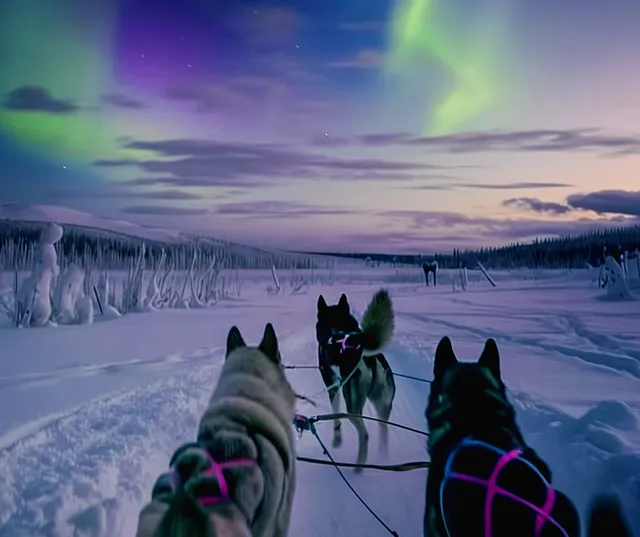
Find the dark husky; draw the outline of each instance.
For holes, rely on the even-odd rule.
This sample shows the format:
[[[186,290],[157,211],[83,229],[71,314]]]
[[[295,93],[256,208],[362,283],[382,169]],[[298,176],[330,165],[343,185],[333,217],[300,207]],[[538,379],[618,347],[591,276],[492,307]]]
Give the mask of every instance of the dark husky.
[[[551,486],[551,472],[547,465],[525,441],[516,422],[515,411],[507,400],[505,383],[501,380],[499,351],[494,339],[488,339],[477,363],[459,363],[454,353],[450,339],[445,337],[439,342],[434,359],[434,375],[426,411],[430,434],[428,445],[431,463],[427,481],[424,524],[424,537],[580,537],[580,519],[576,508],[568,497]],[[607,496],[596,499],[591,509],[589,537],[631,537],[617,503]]]
[[[382,289],[374,294],[366,309],[360,326],[351,313],[347,296],[342,294],[337,305],[328,306],[322,294],[318,297],[316,333],[318,345],[319,367],[323,381],[328,390],[333,413],[340,413],[340,387],[344,396],[347,412],[357,416],[349,419],[357,430],[359,443],[357,464],[365,464],[368,453],[368,432],[361,417],[367,399],[371,402],[379,418],[383,420],[389,420],[396,389],[392,371],[386,357],[378,351],[391,341],[395,325],[392,302],[387,290]],[[388,447],[388,433],[386,424],[380,423],[381,449],[386,454]],[[342,440],[340,420],[334,420],[333,446],[338,447]]]

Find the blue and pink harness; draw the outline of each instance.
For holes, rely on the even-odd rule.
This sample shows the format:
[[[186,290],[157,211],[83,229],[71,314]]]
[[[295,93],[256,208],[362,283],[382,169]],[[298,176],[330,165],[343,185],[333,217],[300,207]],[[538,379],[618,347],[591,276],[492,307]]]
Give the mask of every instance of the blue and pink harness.
[[[508,534],[510,529],[518,528],[520,536],[541,537],[544,528],[551,531],[545,535],[557,535],[563,537],[570,537],[565,529],[551,515],[557,500],[556,491],[535,466],[522,457],[522,451],[518,449],[505,451],[478,440],[468,438],[459,443],[448,458],[440,488],[440,504],[443,522],[449,537],[458,537],[462,528],[483,526],[483,537],[495,537]],[[476,494],[485,496],[482,508],[472,513],[473,503],[465,500]],[[522,518],[527,513],[535,519],[534,532],[529,534],[521,530],[528,525]],[[500,508],[505,512],[500,516],[501,524],[494,520],[494,512]],[[497,526],[505,526],[505,531],[498,530]]]

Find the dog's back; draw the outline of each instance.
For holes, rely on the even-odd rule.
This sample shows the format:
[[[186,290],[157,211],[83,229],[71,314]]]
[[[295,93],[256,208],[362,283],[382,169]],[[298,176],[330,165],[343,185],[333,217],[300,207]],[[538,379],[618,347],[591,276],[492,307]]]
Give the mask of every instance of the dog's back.
[[[579,537],[579,517],[574,505],[561,493],[550,486],[551,473],[548,467],[526,443],[517,425],[515,412],[507,399],[505,386],[501,378],[499,353],[494,340],[488,340],[478,363],[460,363],[455,356],[450,339],[444,338],[437,347],[434,363],[434,374],[426,414],[430,433],[428,447],[432,463],[428,477],[424,527],[425,537],[483,537],[488,530],[493,537],[509,537],[516,534],[522,537]]]
[[[501,378],[500,359],[496,341],[488,339],[477,363],[458,363],[449,338],[443,338],[436,349],[432,384],[426,414],[430,432],[428,447],[431,458],[425,504],[424,537],[513,537],[580,537],[580,521],[577,509],[568,497],[551,486],[551,472],[547,465],[525,441],[517,425],[514,408],[508,403],[505,386]],[[616,498],[601,497],[594,500],[588,525],[588,537],[631,537],[619,504]]]
[[[152,494],[153,501],[141,511],[137,537],[205,537],[215,536],[242,537],[285,537],[288,531],[295,485],[295,452],[293,431],[291,425],[294,414],[295,395],[284,374],[277,339],[272,326],[268,324],[259,347],[247,347],[237,327],[231,329],[228,336],[226,358],[218,382],[199,424],[197,442],[183,446],[176,451],[170,464],[172,471],[159,477]]]

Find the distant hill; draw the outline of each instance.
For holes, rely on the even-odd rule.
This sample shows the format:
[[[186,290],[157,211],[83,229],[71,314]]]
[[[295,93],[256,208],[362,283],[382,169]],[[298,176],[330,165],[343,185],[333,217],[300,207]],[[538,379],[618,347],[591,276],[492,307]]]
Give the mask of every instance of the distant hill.
[[[117,250],[120,258],[118,263],[124,263],[127,256],[133,255],[143,241],[152,257],[165,248],[170,256],[174,255],[180,258],[179,266],[189,265],[196,245],[200,251],[219,256],[225,252],[233,257],[237,266],[249,268],[269,268],[272,264],[280,268],[326,266],[330,263],[329,256],[314,255],[274,250],[267,250],[230,242],[217,238],[187,233],[175,230],[145,226],[122,220],[99,217],[89,213],[52,205],[37,205],[13,203],[0,204],[0,250],[3,243],[20,240],[28,242],[36,241],[43,223],[54,222],[62,225],[66,231],[62,241],[63,252],[76,251],[76,257],[86,245],[96,256],[98,251]],[[30,262],[26,257],[20,264]]]
[[[12,203],[0,204],[0,220],[8,220],[26,222],[53,222],[86,228],[105,231],[136,238],[169,243],[182,242],[192,242],[188,234],[173,230],[143,226],[127,221],[100,217],[88,213],[54,205],[39,205]]]

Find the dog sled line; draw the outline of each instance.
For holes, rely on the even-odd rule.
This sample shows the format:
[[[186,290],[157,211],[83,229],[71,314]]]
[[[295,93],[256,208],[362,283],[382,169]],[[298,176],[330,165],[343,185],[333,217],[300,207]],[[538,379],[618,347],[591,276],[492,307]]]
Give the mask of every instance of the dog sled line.
[[[314,399],[323,393],[328,392],[333,412],[309,417],[299,414],[294,415],[293,424],[300,438],[305,432],[312,433],[328,460],[296,455],[297,461],[320,465],[332,466],[356,498],[386,531],[393,536],[399,536],[367,503],[349,482],[341,468],[350,468],[357,472],[365,469],[398,472],[403,472],[430,468],[430,461],[417,461],[388,465],[368,464],[366,460],[368,435],[362,421],[378,422],[381,426],[383,446],[387,443],[386,428],[390,426],[427,437],[429,433],[388,420],[395,394],[394,376],[430,384],[428,379],[393,372],[386,359],[380,351],[391,339],[395,325],[391,300],[387,291],[381,288],[372,298],[364,313],[361,327],[351,313],[347,297],[344,293],[336,305],[329,307],[321,294],[318,299],[318,319],[316,327],[319,365],[282,365],[283,369],[293,370],[298,369],[319,370],[325,385],[324,389],[309,397],[300,394],[295,396],[316,406]],[[357,462],[351,463],[336,461],[315,428],[317,422],[334,421],[334,448],[340,444],[336,440],[343,419],[351,421],[356,428],[359,438],[359,449]],[[379,418],[363,415],[364,404],[368,398],[379,413]],[[338,412],[340,394],[344,394],[348,412]]]

